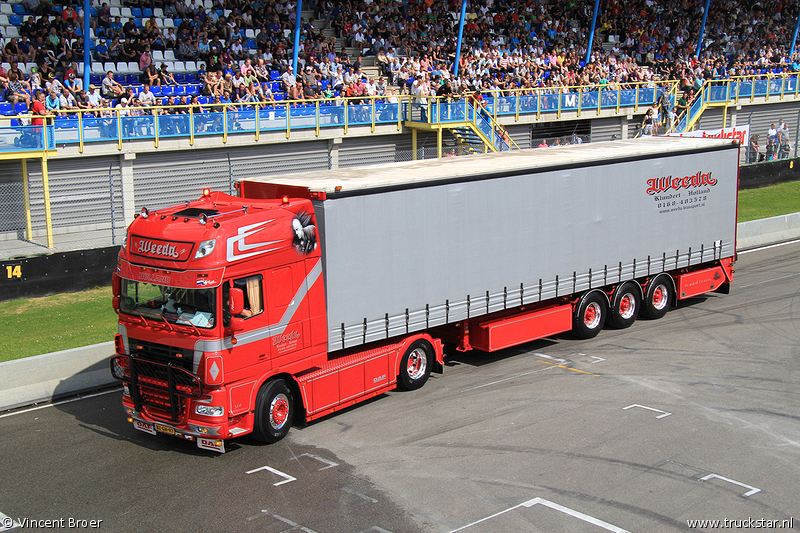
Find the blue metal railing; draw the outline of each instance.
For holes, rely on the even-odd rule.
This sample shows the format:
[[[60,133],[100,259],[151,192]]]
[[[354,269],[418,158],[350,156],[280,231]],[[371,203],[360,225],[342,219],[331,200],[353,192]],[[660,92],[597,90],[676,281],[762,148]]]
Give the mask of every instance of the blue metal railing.
[[[447,101],[430,97],[425,105],[412,101],[410,96],[400,96],[398,102],[390,103],[378,98],[362,100],[356,103],[342,99],[312,101],[308,103],[277,102],[274,106],[270,104],[228,106],[228,110],[169,115],[161,113],[163,108],[144,109],[141,116],[129,116],[114,110],[115,116],[96,117],[89,113],[57,116],[47,130],[46,142],[49,147],[78,144],[81,151],[86,143],[117,141],[120,148],[123,141],[138,140],[152,140],[156,145],[160,138],[193,138],[197,136],[216,136],[244,132],[257,135],[261,132],[285,131],[288,138],[291,131],[359,125],[400,124],[402,120],[445,123],[471,120],[490,140],[498,135],[491,126],[493,121],[481,116],[484,112],[493,119],[506,116],[540,118],[543,114],[560,116],[562,112],[578,113],[613,109],[619,112],[639,112],[639,108],[653,104],[666,89],[672,92],[675,82],[662,82],[658,85],[640,84],[634,86],[557,88],[517,90],[510,94],[485,97],[484,111],[480,111],[468,100]],[[705,104],[730,102],[737,103],[745,99],[799,96],[798,74],[751,76],[707,83],[692,106],[688,115],[680,119],[674,131],[683,131],[689,121],[702,111]],[[17,116],[0,117],[0,151],[40,150],[45,140],[44,130],[23,124]],[[508,143],[502,140],[497,149],[508,149]]]

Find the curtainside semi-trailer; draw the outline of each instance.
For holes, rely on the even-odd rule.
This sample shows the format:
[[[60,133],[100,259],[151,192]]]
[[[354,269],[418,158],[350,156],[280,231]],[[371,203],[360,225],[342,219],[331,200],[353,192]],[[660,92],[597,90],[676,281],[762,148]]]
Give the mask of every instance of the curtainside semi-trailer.
[[[571,330],[579,338],[593,338],[606,324],[618,328],[630,327],[638,317],[659,318],[677,301],[713,291],[728,292],[732,280],[735,255],[739,146],[729,141],[663,137],[552,148],[246,179],[238,183],[239,197],[204,190],[200,199],[151,211],[145,208],[130,225],[113,278],[113,303],[120,320],[110,372],[124,384],[123,405],[134,428],[152,434],[165,433],[195,442],[200,448],[224,452],[224,440],[250,433],[263,442],[276,442],[285,436],[293,423],[314,420],[395,388],[421,388],[432,371],[442,372],[445,343],[458,350],[494,351]]]

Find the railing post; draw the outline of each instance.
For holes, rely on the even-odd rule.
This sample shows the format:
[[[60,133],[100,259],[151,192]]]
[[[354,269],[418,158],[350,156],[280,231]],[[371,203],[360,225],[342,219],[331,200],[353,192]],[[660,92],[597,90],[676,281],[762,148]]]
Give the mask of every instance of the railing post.
[[[83,115],[83,111],[79,109],[78,114],[78,121],[79,143],[79,153],[83,153],[84,144]]]
[[[287,102],[286,105],[286,138],[289,139],[290,137],[290,124],[291,104]]]
[[[118,150],[122,150],[122,128],[121,113],[119,109],[115,110],[117,120],[118,144]]]
[[[190,134],[190,141],[189,143],[192,147],[194,143],[195,131],[194,116],[192,108],[190,106],[189,110]]]

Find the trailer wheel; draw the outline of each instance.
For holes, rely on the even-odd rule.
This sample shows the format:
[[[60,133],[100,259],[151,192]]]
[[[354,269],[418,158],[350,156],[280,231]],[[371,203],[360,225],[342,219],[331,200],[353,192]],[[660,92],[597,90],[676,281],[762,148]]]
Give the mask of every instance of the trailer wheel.
[[[645,293],[645,298],[643,307],[643,311],[646,317],[652,319],[657,319],[663,317],[667,312],[672,302],[673,294],[670,281],[668,276],[662,274],[657,276],[648,283]]]
[[[579,301],[574,313],[573,328],[573,332],[578,338],[585,339],[589,339],[595,337],[603,327],[606,317],[607,305],[604,297],[601,293],[593,291],[584,295]]]
[[[291,426],[294,413],[294,401],[292,392],[287,382],[281,379],[265,383],[259,390],[256,400],[254,431],[254,436],[257,440],[268,443],[273,443],[277,442],[286,436]]]
[[[401,360],[400,364],[398,380],[403,389],[408,390],[415,390],[421,388],[429,378],[433,362],[433,348],[426,340],[418,340],[411,345],[406,352]]]
[[[613,326],[620,329],[626,328],[632,325],[638,316],[640,310],[641,298],[641,290],[637,283],[629,281],[618,286],[613,293],[610,314],[610,319]]]

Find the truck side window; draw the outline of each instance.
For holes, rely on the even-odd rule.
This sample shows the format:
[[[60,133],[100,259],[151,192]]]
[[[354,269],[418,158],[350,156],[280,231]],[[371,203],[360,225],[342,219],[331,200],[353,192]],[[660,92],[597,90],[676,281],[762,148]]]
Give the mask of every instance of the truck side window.
[[[239,317],[246,318],[262,313],[264,309],[263,302],[263,296],[262,282],[263,276],[259,274],[243,278],[237,279],[233,281],[234,287],[241,288],[244,293],[244,310]]]

